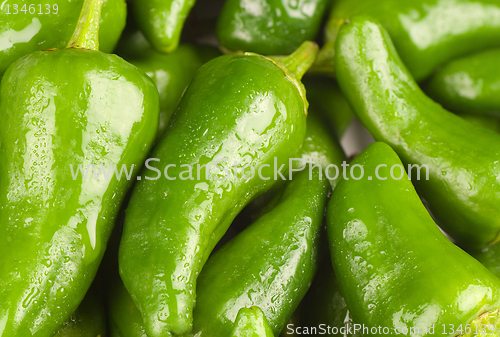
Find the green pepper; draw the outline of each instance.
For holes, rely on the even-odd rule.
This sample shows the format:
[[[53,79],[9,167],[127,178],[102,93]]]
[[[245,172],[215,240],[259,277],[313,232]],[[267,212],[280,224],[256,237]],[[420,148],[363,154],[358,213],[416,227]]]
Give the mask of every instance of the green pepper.
[[[380,0],[375,3],[371,0],[338,0],[333,6],[325,33],[326,42],[318,58],[317,67],[333,71],[333,56],[335,52],[334,44],[341,24],[356,15],[369,15],[378,20],[388,31],[401,58],[417,82],[425,79],[439,66],[457,57],[485,49],[500,46],[500,2],[496,0]]]
[[[267,321],[264,314],[260,308],[256,306],[249,308],[241,308],[238,313],[234,325],[233,331],[230,337],[274,337],[272,330]]]
[[[106,326],[105,311],[100,289],[98,287],[94,282],[85,296],[83,300],[78,308],[56,333],[53,337],[102,337],[106,336]]]
[[[255,54],[221,56],[207,63],[199,69],[180,101],[164,134],[156,146],[142,174],[146,178],[137,183],[126,212],[124,229],[119,256],[120,273],[124,283],[143,316],[147,334],[152,337],[181,334],[191,329],[197,277],[210,253],[240,210],[257,195],[266,191],[275,183],[274,175],[299,149],[304,137],[307,106],[304,89],[299,80],[313,61],[317,53],[317,45],[306,43],[281,64]],[[152,165],[153,160],[160,163]]]
[[[499,240],[500,222],[500,183],[499,177],[500,136],[490,130],[474,125],[447,111],[424,94],[404,66],[395,49],[386,30],[372,18],[361,16],[350,19],[350,23],[343,25],[337,39],[335,62],[338,82],[359,119],[376,140],[383,141],[391,145],[404,162],[419,193],[428,202],[431,211],[445,231],[461,245],[470,249],[480,249]]]
[[[108,306],[108,316],[110,320],[110,325],[116,336],[125,337],[145,337],[146,335],[144,326],[140,312],[135,305],[130,295],[125,288],[119,276],[116,272],[107,278],[112,280],[108,288],[107,300]],[[294,231],[286,226],[293,226],[296,222],[285,225],[286,221],[292,221],[287,218],[283,218],[284,210],[292,206],[292,203],[297,203],[299,199],[303,200],[307,200],[306,195],[312,198],[319,198],[322,194],[314,195],[313,191],[314,184],[323,186],[324,176],[320,177],[317,168],[313,173],[312,184],[307,181],[309,172],[302,172],[301,178],[295,177],[292,180],[300,180],[294,183],[294,187],[287,187],[287,190],[282,191],[270,204],[268,208],[268,214],[261,221],[266,221],[259,225],[252,225],[261,227],[260,231],[265,230],[265,225],[270,226],[273,216],[281,222],[271,225],[277,227],[284,226],[283,230]],[[195,313],[195,324],[199,321],[203,321],[198,325],[203,326],[204,322],[208,322],[212,321],[213,310],[213,302],[203,310],[205,305],[199,302],[210,301],[212,296],[217,295],[211,292],[219,286],[220,279],[209,280],[204,285],[202,275],[207,274],[215,274],[219,272],[224,264],[224,259],[226,255],[235,255],[233,259],[239,258],[239,254],[245,255],[245,252],[237,253],[235,244],[231,243],[234,248],[222,248],[228,250],[219,258],[215,256],[222,254],[217,252],[208,260],[210,261],[214,258],[214,262],[208,262],[204,268],[200,277],[201,282],[196,289],[200,292]],[[225,280],[234,286],[233,290],[243,287],[248,279],[244,273],[248,271],[243,267],[239,267],[236,273],[241,273],[242,277],[237,277],[235,283]],[[250,257],[249,263],[255,263],[256,268],[269,263],[267,257],[259,257],[259,262]],[[287,305],[278,308],[284,320],[294,310]],[[234,240],[255,240],[255,235],[258,235],[257,228],[251,230],[253,234],[242,234],[242,238]],[[309,211],[316,210],[320,213],[321,205],[327,201],[321,199],[318,207],[311,208],[313,201],[310,201],[309,207]],[[294,299],[297,303],[301,298],[294,298],[299,295],[291,291],[282,295]],[[261,284],[262,296],[265,296],[265,292],[269,291],[269,285]],[[226,322],[227,326],[224,328],[227,335],[233,326],[231,322]],[[311,274],[304,275],[299,274],[301,278],[311,279]],[[274,211],[274,205],[279,206],[278,209],[283,211],[283,214],[278,214],[279,210]],[[279,239],[274,238],[274,245],[282,244]],[[292,275],[284,280],[291,280],[295,277],[300,278],[296,275]],[[310,283],[305,281],[301,284],[302,288]],[[215,328],[211,322],[208,329]],[[276,230],[268,235],[275,236]],[[272,289],[282,285],[274,284]],[[244,247],[253,245],[243,243]],[[265,307],[268,308],[271,303],[267,303]],[[204,333],[210,335],[210,330]],[[310,230],[319,230],[315,227]],[[281,255],[277,256],[281,258],[286,258]],[[191,336],[191,333],[187,333],[186,336]],[[303,207],[303,213],[307,210]],[[310,250],[305,254],[311,254]],[[273,248],[279,250],[278,246]],[[263,301],[257,304],[262,305]],[[306,190],[308,194],[304,194]],[[216,303],[220,303],[219,299]]]
[[[177,48],[185,21],[196,0],[131,0],[132,9],[132,13],[138,26],[148,40],[156,50],[163,53],[167,53],[171,52]]]
[[[152,49],[137,57],[123,57],[129,62],[135,65],[149,76],[155,83],[158,89],[160,98],[160,120],[159,124],[158,137],[162,135],[173,112],[181,96],[199,67],[208,61],[220,55],[220,54],[214,47],[195,45],[182,45],[170,54],[161,54]]]
[[[27,3],[26,1],[4,1],[0,6],[0,78],[4,73],[9,65],[21,57],[36,51],[52,48],[64,48],[71,37],[72,33],[75,29],[77,20],[84,1],[80,0],[53,0],[49,1],[41,0],[32,0]],[[124,0],[105,0],[103,5],[99,39],[101,50],[107,53],[112,52],[125,25],[126,13],[126,5]]]
[[[442,336],[497,336],[500,328],[500,281],[476,260],[449,241],[438,228],[422,203],[395,152],[386,143],[373,143],[351,163],[363,169],[364,174],[353,171],[336,187],[328,204],[327,215],[327,227],[332,261],[341,289],[354,320],[368,331],[365,335]],[[366,25],[366,20],[363,28],[370,31],[377,30],[375,25]],[[358,18],[352,22],[353,27],[359,24]]]
[[[431,97],[451,111],[456,112],[464,112],[500,116],[500,70],[498,66],[500,59],[500,49],[494,49],[484,52],[475,54],[451,61],[439,70],[430,80],[427,87],[427,92]]]
[[[335,80],[327,77],[313,76],[305,77],[303,81],[306,88],[307,98],[310,105],[310,109],[316,110],[327,120],[327,124],[338,140],[342,138],[354,118],[354,113],[349,103],[344,96]]]
[[[267,55],[285,55],[291,53],[307,40],[314,40],[317,34],[325,11],[330,1],[324,0],[291,1],[271,0],[227,0],[225,3],[217,23],[217,35],[222,48],[229,51],[247,51]]]
[[[0,83],[0,113],[2,120],[0,127],[0,206],[0,257],[0,317],[1,337],[26,336],[48,336],[55,332],[78,307],[94,278],[103,254],[120,205],[135,176],[152,146],[158,123],[158,92],[153,82],[138,69],[117,56],[98,52],[98,26],[102,1],[86,0],[77,27],[67,49],[35,52],[18,60],[9,67]],[[119,178],[111,172],[115,168],[122,173]]]
[[[318,169],[311,170],[309,164],[306,169],[296,174],[274,201],[275,206],[268,210],[255,222],[212,255],[203,269],[198,280],[197,299],[194,315],[193,334],[198,337],[209,336],[229,336],[234,322],[241,307],[257,306],[262,309],[275,335],[279,334],[307,291],[317,268],[321,227],[328,191],[328,184]]]

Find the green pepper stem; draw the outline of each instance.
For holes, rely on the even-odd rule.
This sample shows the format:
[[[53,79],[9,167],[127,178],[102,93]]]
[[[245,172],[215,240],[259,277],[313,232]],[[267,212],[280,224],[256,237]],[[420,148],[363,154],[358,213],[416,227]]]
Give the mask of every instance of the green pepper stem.
[[[318,45],[314,42],[306,41],[294,52],[290,55],[283,58],[273,58],[285,66],[288,70],[290,72],[296,76],[297,80],[301,80],[304,75],[314,62],[318,54],[319,50]]]
[[[76,48],[94,50],[99,50],[99,25],[103,0],[84,0],[84,2],[76,28],[66,48]]]

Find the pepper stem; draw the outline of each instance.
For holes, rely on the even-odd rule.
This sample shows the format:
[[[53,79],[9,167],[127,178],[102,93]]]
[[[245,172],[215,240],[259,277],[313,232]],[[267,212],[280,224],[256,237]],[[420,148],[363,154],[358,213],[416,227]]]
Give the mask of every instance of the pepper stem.
[[[304,75],[307,71],[312,65],[315,61],[319,51],[318,45],[315,42],[307,41],[301,45],[298,49],[288,56],[284,57],[270,57],[275,60],[276,60],[282,64],[287,68],[290,73],[294,74],[297,80],[301,80]]]
[[[103,0],[84,0],[84,2],[76,28],[66,48],[74,48],[94,50],[99,50],[99,25]]]

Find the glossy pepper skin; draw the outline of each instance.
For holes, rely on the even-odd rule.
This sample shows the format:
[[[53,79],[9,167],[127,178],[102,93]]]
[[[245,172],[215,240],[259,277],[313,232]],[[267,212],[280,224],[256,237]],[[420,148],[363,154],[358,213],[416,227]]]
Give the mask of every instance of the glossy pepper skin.
[[[84,0],[54,0],[50,1],[40,0],[30,0],[28,3],[24,1],[12,1],[4,2],[0,8],[0,77],[12,63],[21,57],[36,51],[52,48],[64,48],[70,39],[78,20],[78,16],[82,8]],[[105,0],[103,5],[99,39],[101,51],[108,53],[112,52],[125,26],[126,16],[126,7],[125,0]],[[46,5],[50,4],[50,14],[40,14],[40,5],[43,13],[47,12]],[[36,14],[30,14],[29,9],[30,5],[34,6]],[[23,5],[27,6],[29,12],[25,13],[20,11]],[[18,14],[14,14],[14,3],[19,5]],[[57,6],[57,14],[55,11],[53,6]],[[7,14],[8,10],[11,14]]]
[[[217,49],[208,46],[192,45],[183,44],[179,46],[176,50],[168,54],[161,54],[152,49],[146,51],[143,55],[135,57],[130,57],[124,56],[125,60],[135,65],[149,76],[155,83],[158,89],[160,100],[160,117],[158,133],[157,139],[162,135],[173,112],[181,96],[198,69],[205,63],[214,58],[221,55]]]
[[[493,49],[487,51],[475,54],[451,61],[439,70],[429,81],[426,91],[431,97],[451,111],[456,112],[464,112],[500,116],[500,70],[498,66],[500,61],[500,49]]]
[[[153,337],[184,333],[192,327],[192,312],[195,302],[196,279],[210,253],[240,210],[257,195],[266,191],[275,183],[271,167],[283,165],[298,151],[304,138],[307,106],[303,86],[293,73],[271,60],[255,54],[220,56],[200,68],[185,92],[163,136],[157,144],[151,156],[160,162],[148,164],[161,172],[161,178],[153,180],[158,174],[145,170],[143,176],[149,177],[137,183],[126,211],[124,230],[119,253],[120,274],[126,287],[142,313],[148,336]],[[307,43],[283,62],[297,70],[299,80],[317,54],[317,45]],[[263,168],[261,176],[272,178],[266,181],[256,174],[248,179],[241,179],[243,173],[250,176],[250,168]]]
[[[233,331],[230,337],[274,337],[272,330],[267,321],[264,314],[260,308],[256,306],[249,308],[241,308],[238,313],[237,317],[235,321]]]
[[[78,172],[78,164],[85,171],[93,165],[116,165],[119,170],[124,164],[133,175],[142,164],[154,141],[154,131],[158,125],[158,93],[152,81],[135,67],[116,56],[93,50],[98,48],[97,32],[100,9],[98,2],[86,1],[80,22],[68,49],[36,52],[20,59],[10,66],[0,83],[0,159],[4,164],[0,166],[0,247],[0,316],[3,323],[0,337],[27,336],[49,336],[66,321],[77,308],[93,280],[105,249],[120,204],[131,183],[123,175],[120,180],[90,173],[85,180]]]
[[[349,103],[340,89],[336,81],[332,78],[319,76],[307,76],[303,81],[306,91],[307,98],[311,109],[317,110],[326,121],[329,128],[335,135],[338,140],[342,139],[343,136],[354,118],[354,113]]]
[[[330,1],[328,0],[285,1],[279,0],[227,0],[225,3],[217,23],[217,36],[222,47],[229,51],[242,51],[253,52],[265,55],[286,55],[294,51],[305,41],[314,40],[317,34],[325,11]]]
[[[101,292],[97,285],[93,284],[80,304],[78,308],[56,333],[53,337],[105,337],[107,331],[105,311]]]
[[[427,165],[427,169],[421,166],[420,179],[417,173],[418,169],[413,167],[412,180],[420,194],[428,202],[431,211],[443,229],[461,245],[470,249],[480,249],[499,240],[500,222],[500,196],[497,192],[500,188],[500,166],[498,160],[500,153],[500,136],[492,131],[469,123],[458,116],[447,111],[424,94],[413,79],[398,56],[386,30],[372,18],[362,16],[351,19],[350,23],[342,26],[337,39],[335,63],[337,68],[337,80],[359,119],[370,132],[375,139],[390,144],[406,165]]]
[[[196,0],[132,0],[131,3],[134,17],[138,26],[148,40],[156,50],[163,53],[167,53],[171,52],[177,48],[185,21]]]
[[[275,206],[270,208],[255,222],[212,255],[200,275],[197,290],[197,304],[195,308],[193,334],[199,337],[206,336],[229,336],[234,322],[241,307],[257,306],[262,309],[275,335],[279,334],[307,291],[317,268],[321,226],[329,188],[327,180],[319,177],[319,170],[315,169],[309,177],[309,168],[297,173],[273,202]]]
[[[457,327],[469,324],[470,330],[481,332],[490,324],[497,326],[500,320],[500,281],[476,260],[449,241],[440,231],[421,202],[396,153],[386,143],[373,143],[353,161],[352,165],[361,165],[364,169],[364,177],[356,181],[350,176],[338,184],[328,204],[327,215],[327,229],[333,266],[341,288],[354,320],[370,328],[385,327],[394,334],[400,332],[402,336],[455,336],[461,333],[450,329],[451,324]],[[383,336],[388,334],[379,332],[370,335]],[[377,173],[386,180],[375,179]],[[498,335],[496,331],[487,331],[494,336]],[[395,167],[392,175],[389,171]],[[470,337],[475,334],[463,334]]]
[[[369,15],[379,21],[388,31],[401,58],[414,78],[418,81],[425,79],[439,66],[455,58],[481,50],[500,46],[500,3],[496,0],[383,0],[377,1],[375,6],[373,0],[340,0],[334,3],[325,32],[326,41],[321,53],[318,58],[318,63],[325,63],[324,67],[333,69],[334,42],[341,24],[357,15]]]

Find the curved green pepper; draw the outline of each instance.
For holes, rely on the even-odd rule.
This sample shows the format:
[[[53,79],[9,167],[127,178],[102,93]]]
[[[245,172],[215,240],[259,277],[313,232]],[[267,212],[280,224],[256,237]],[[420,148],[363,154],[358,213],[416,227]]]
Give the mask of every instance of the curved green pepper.
[[[107,297],[109,324],[113,331],[115,336],[126,337],[145,337],[146,334],[140,311],[136,307],[130,295],[124,286],[118,274],[118,273],[107,276],[112,281],[107,288]],[[203,287],[203,283],[198,285],[198,290],[207,293],[204,295],[209,295],[213,285],[217,284],[218,280],[213,283],[210,283]],[[299,187],[295,195],[298,195],[306,189],[307,184],[305,174]],[[210,272],[209,262],[204,268],[204,273],[216,273],[219,266],[222,262],[214,263],[214,270]],[[271,212],[274,204],[278,205],[284,201],[277,197],[270,206]],[[290,197],[285,205],[280,206],[280,210],[293,201]],[[312,179],[320,180],[319,175],[315,174]],[[287,309],[285,316],[291,314],[291,309]],[[199,295],[202,301],[207,296]],[[195,312],[195,323],[198,315]],[[109,246],[106,254],[109,254],[110,247]],[[205,309],[210,311],[211,305]],[[230,324],[226,327],[229,331]],[[198,307],[203,305],[199,303]],[[200,313],[203,315],[204,311]]]
[[[101,296],[101,293],[94,283],[90,288],[78,308],[56,333],[53,337],[102,337],[106,336],[106,318],[104,306]]]
[[[375,3],[371,0],[339,0],[333,6],[325,32],[326,42],[318,58],[318,67],[333,70],[334,44],[341,24],[356,15],[369,15],[378,20],[388,31],[401,58],[415,80],[420,81],[426,78],[440,65],[454,58],[473,52],[493,47],[500,46],[500,2],[496,0],[380,0]]]
[[[133,15],[138,26],[144,35],[156,50],[163,53],[171,52],[177,48],[185,21],[196,0],[131,0]]]
[[[500,155],[500,136],[492,131],[476,126],[445,110],[423,93],[404,66],[397,54],[385,29],[372,18],[363,16],[350,19],[350,23],[342,26],[337,39],[335,63],[340,86],[350,102],[357,116],[375,139],[389,143],[412,172],[411,177],[418,191],[429,204],[431,211],[445,231],[461,245],[473,249],[480,249],[499,240],[500,222],[500,178],[500,165],[498,159]]]
[[[0,6],[0,77],[12,63],[21,57],[36,51],[52,48],[64,48],[71,37],[84,1],[80,0],[69,1],[65,0],[31,0],[28,4],[24,1],[4,1]],[[107,53],[112,52],[125,26],[126,16],[126,7],[125,0],[105,0],[103,4],[99,38],[100,49]],[[28,12],[22,11],[23,7]]]
[[[311,174],[308,167],[304,171],[297,173],[276,198],[276,206],[266,212],[255,222],[212,255],[203,269],[198,280],[197,299],[194,315],[193,333],[198,337],[207,336],[229,336],[234,322],[241,307],[257,306],[262,309],[275,335],[279,334],[307,291],[317,268],[321,226],[329,187],[326,179],[321,179],[318,170],[314,169]]]
[[[500,58],[500,49],[494,49],[452,61],[439,70],[430,80],[426,88],[427,93],[434,99],[449,109],[454,112],[462,112],[482,114],[489,114],[500,115],[500,70],[499,66]]]
[[[307,98],[311,109],[317,110],[327,121],[329,127],[336,136],[339,141],[343,136],[348,127],[354,119],[354,113],[349,103],[344,96],[335,80],[327,77],[311,76],[304,78],[303,82],[306,89]]]
[[[161,54],[151,49],[140,56],[131,58],[124,56],[125,60],[135,65],[149,76],[155,83],[158,89],[160,100],[160,119],[157,139],[162,135],[173,112],[180,98],[199,67],[210,60],[220,55],[217,49],[208,46],[190,45],[181,45],[174,52],[167,54]]]
[[[352,175],[338,184],[328,204],[327,217],[327,227],[333,266],[346,301],[354,320],[368,329],[370,336],[400,335],[405,336],[487,336],[497,336],[500,329],[500,281],[476,260],[449,241],[440,231],[421,202],[396,153],[386,143],[373,143],[353,161],[352,165],[358,165],[364,169],[363,177]],[[368,26],[371,31],[377,26]]]
[[[306,43],[281,64],[255,54],[220,56],[200,68],[181,99],[167,129],[152,154],[159,166],[146,163],[145,178],[136,185],[126,212],[125,223],[119,257],[120,273],[126,287],[142,313],[148,336],[153,337],[184,333],[192,327],[192,312],[195,302],[196,279],[210,253],[240,210],[257,195],[269,189],[275,183],[273,168],[284,166],[299,149],[304,137],[307,106],[304,89],[299,80],[313,61],[318,47],[312,43]],[[154,177],[150,171],[151,167],[157,170]],[[251,168],[261,170],[253,175]],[[291,73],[285,66],[296,71]]]
[[[274,337],[272,330],[267,321],[264,314],[260,308],[256,306],[249,308],[241,308],[238,313],[235,321],[233,331],[230,337]]]
[[[36,52],[22,58],[11,65],[5,74],[0,85],[0,113],[2,117],[0,128],[0,180],[0,250],[0,306],[1,336],[48,336],[69,318],[81,302],[95,275],[103,254],[120,205],[135,175],[150,150],[158,124],[158,93],[152,81],[139,70],[117,56],[99,52],[97,35],[101,1],[86,0],[77,29],[67,49]],[[99,170],[101,164],[106,171],[125,168],[130,174],[128,179],[123,172],[121,179],[91,170]]]
[[[307,40],[314,40],[317,34],[325,11],[330,0],[309,0],[293,1],[271,0],[227,0],[225,3],[217,23],[217,36],[222,47],[229,51],[247,51],[267,55],[285,55],[291,53]]]

